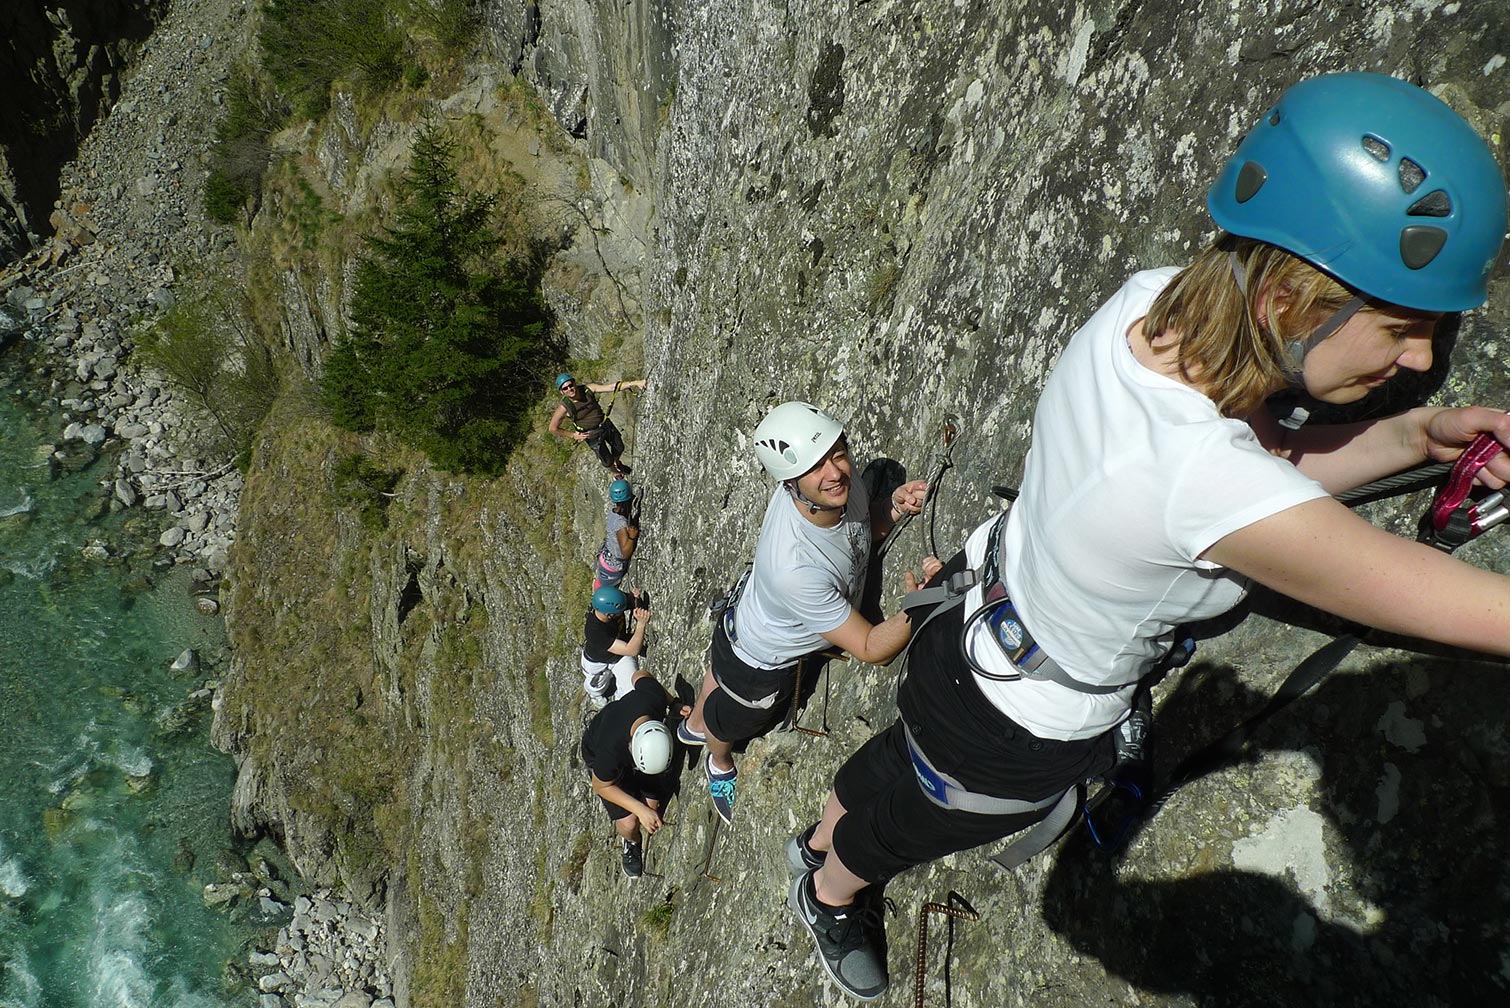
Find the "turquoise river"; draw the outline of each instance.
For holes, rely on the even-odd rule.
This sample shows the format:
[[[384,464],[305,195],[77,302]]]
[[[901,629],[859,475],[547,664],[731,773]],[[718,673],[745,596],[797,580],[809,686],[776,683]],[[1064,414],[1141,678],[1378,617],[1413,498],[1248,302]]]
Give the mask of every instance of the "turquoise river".
[[[169,667],[186,647],[210,656],[224,653],[223,629],[217,618],[198,614],[190,581],[182,567],[158,569],[153,564],[160,514],[111,511],[101,480],[113,474],[107,457],[79,470],[49,466],[43,445],[59,440],[65,418],[42,408],[25,341],[0,351],[0,1008],[199,1008],[255,1005],[255,993],[227,971],[227,962],[246,963],[247,942],[268,923],[205,907],[201,894],[233,847],[227,815],[235,768],[208,744],[210,710],[206,698],[188,699],[213,670],[175,672]],[[90,544],[104,545],[110,560],[85,558]]]

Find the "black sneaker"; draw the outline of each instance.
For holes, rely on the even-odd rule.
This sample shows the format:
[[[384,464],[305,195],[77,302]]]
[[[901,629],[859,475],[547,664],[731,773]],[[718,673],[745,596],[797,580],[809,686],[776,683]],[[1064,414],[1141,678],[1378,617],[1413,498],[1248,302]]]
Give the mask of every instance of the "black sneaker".
[[[834,911],[820,904],[814,894],[813,871],[808,871],[792,881],[788,896],[788,905],[814,939],[819,958],[829,976],[850,995],[861,1000],[875,1000],[887,989],[889,983],[884,955],[875,937],[884,933],[884,923],[875,919],[875,911],[867,901],[858,900],[851,906]]]
[[[815,823],[803,832],[789,838],[784,847],[785,858],[790,874],[794,877],[816,869],[822,866],[826,859],[826,853],[815,851],[808,844],[818,824]]]
[[[637,841],[632,842],[624,840],[621,862],[625,875],[631,878],[640,878],[644,873],[643,847],[641,842]]]

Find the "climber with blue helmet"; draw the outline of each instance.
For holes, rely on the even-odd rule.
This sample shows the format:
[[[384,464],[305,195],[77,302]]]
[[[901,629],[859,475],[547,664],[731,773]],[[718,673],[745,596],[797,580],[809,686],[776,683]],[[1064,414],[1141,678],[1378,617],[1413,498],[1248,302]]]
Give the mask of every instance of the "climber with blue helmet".
[[[639,514],[639,496],[626,480],[619,478],[610,483],[607,509],[605,513],[605,540],[596,557],[594,568],[594,590],[604,586],[617,586],[625,577],[634,554],[640,533]]]
[[[853,996],[875,998],[888,984],[882,946],[862,922],[865,890],[913,866],[1010,835],[1047,817],[1080,783],[1147,752],[1146,720],[1131,715],[1140,680],[1177,644],[1176,627],[1222,613],[1239,602],[1249,579],[1355,622],[1494,654],[1510,656],[1510,580],[1372,526],[1331,495],[1427,461],[1453,461],[1484,434],[1510,444],[1510,415],[1482,407],[1422,407],[1373,421],[1326,426],[1276,422],[1265,401],[1287,388],[1338,406],[1360,400],[1400,372],[1429,369],[1439,320],[1483,304],[1506,228],[1506,188],[1492,152],[1472,128],[1436,96],[1401,80],[1370,73],[1338,73],[1295,83],[1261,117],[1210,187],[1208,209],[1223,232],[1187,266],[1138,272],[1070,339],[1039,396],[1019,499],[1009,513],[979,526],[944,570],[936,613],[916,632],[898,694],[899,720],[858,750],[839,771],[819,821],[787,843],[790,906],[813,935],[825,970]],[[1502,452],[1477,477],[1494,489],[1510,481],[1510,462]]]
[[[598,710],[607,705],[609,701],[628,692],[637,673],[650,613],[642,604],[641,594],[638,590],[627,593],[616,587],[604,586],[594,591],[584,624],[584,643],[581,654],[581,666],[584,676],[584,689],[591,704]],[[626,626],[625,613],[631,613],[634,624],[632,632]]]
[[[621,479],[630,474],[631,468],[621,462],[624,446],[622,435],[608,415],[612,407],[612,399],[606,409],[599,403],[595,393],[617,393],[624,389],[646,389],[646,381],[642,379],[594,383],[578,383],[571,374],[563,372],[556,377],[555,387],[561,398],[548,424],[548,433],[575,442],[585,442],[591,447],[601,463]],[[572,430],[563,429],[562,422],[570,422]]]
[[[903,484],[873,503],[864,492],[851,493],[853,471],[843,425],[829,413],[811,404],[793,401],[776,406],[758,423],[753,436],[756,457],[777,484],[767,506],[751,570],[727,601],[715,626],[709,661],[693,715],[677,730],[684,744],[707,746],[704,763],[715,810],[728,822],[732,816],[737,773],[732,756],[733,745],[764,735],[783,721],[797,688],[802,657],[836,648],[874,665],[888,663],[908,641],[911,625],[904,614],[873,625],[859,610],[873,546],[902,514],[921,511],[927,487],[922,479]]]

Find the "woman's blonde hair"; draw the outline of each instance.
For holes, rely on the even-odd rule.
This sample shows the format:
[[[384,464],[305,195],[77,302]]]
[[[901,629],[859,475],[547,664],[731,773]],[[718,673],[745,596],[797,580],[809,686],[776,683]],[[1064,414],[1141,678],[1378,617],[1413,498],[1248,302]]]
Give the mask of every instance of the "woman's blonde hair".
[[[1173,279],[1156,298],[1143,322],[1145,336],[1152,342],[1164,335],[1176,336],[1176,362],[1184,379],[1197,381],[1225,417],[1243,417],[1287,383],[1284,345],[1304,338],[1356,295],[1350,288],[1283,249],[1249,238],[1224,233]],[[1259,311],[1265,292],[1286,292],[1283,306],[1271,298],[1266,312]],[[1241,287],[1234,270],[1234,259],[1244,278]]]

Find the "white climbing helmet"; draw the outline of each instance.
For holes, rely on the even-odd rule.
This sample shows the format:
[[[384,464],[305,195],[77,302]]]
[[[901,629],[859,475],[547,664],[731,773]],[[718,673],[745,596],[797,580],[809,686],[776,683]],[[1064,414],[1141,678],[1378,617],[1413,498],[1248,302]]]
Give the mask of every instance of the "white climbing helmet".
[[[829,413],[806,402],[792,401],[777,406],[766,415],[753,432],[756,455],[768,473],[779,482],[796,478],[816,466],[844,433],[843,425]]]
[[[654,775],[664,772],[670,764],[672,745],[670,735],[663,722],[655,720],[647,720],[633,731],[630,742],[630,753],[636,768],[642,773]]]

